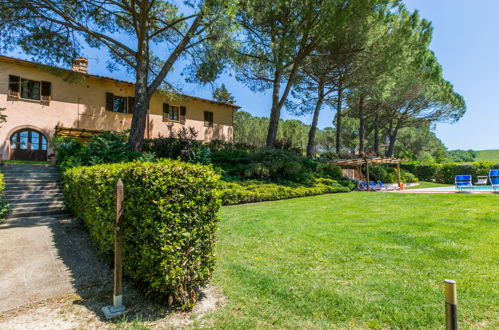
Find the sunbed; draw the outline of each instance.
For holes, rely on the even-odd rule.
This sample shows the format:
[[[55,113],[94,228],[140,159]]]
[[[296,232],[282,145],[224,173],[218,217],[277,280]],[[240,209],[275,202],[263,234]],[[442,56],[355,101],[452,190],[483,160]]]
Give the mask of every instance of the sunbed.
[[[378,188],[379,186],[379,190],[389,190],[389,187],[383,184],[381,180],[378,180],[377,183]]]
[[[455,178],[455,184],[457,189],[462,191],[464,189],[469,188],[474,189],[474,187],[472,183],[472,175],[457,175]]]
[[[376,191],[381,190],[381,188],[373,181],[369,181],[369,185],[371,190]]]
[[[363,191],[367,190],[367,184],[365,182],[361,181],[360,181],[358,186],[358,190]]]
[[[498,169],[494,169],[489,172],[489,179],[494,191],[499,190],[499,171]]]
[[[476,186],[481,185],[479,186],[483,186],[487,185],[488,181],[488,177],[486,176],[479,176],[478,175],[477,180],[474,185]]]

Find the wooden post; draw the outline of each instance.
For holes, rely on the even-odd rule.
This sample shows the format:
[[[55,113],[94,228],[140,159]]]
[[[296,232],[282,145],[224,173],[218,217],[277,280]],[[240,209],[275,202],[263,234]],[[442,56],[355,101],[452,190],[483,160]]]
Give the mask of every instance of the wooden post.
[[[123,232],[122,222],[123,212],[122,204],[124,199],[124,186],[122,181],[120,177],[116,185],[116,211],[115,234],[115,247],[114,270],[114,288],[113,303],[114,307],[122,306],[122,254]]]
[[[369,167],[369,163],[367,159],[365,159],[366,163],[366,175],[367,191],[371,191],[371,188],[369,182],[370,182]]]
[[[123,212],[124,190],[123,180],[119,179],[116,186],[115,235],[115,246],[114,269],[114,281],[113,302],[113,306],[106,306],[102,308],[102,310],[107,318],[110,319],[122,315],[127,311],[123,304],[122,293],[122,265],[123,229]]]
[[[397,176],[399,189],[401,189],[401,175],[400,162],[398,162],[397,165]]]
[[[444,282],[445,288],[444,290],[445,294],[445,303],[446,325],[446,330],[458,330],[457,311],[457,298],[456,283],[455,281],[446,279]]]

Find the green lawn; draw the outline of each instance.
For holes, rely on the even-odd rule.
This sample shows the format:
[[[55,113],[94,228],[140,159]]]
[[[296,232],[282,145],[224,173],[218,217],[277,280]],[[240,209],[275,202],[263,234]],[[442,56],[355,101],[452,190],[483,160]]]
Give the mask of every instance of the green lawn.
[[[446,184],[442,184],[430,182],[426,182],[422,181],[419,185],[410,187],[405,187],[406,190],[414,189],[433,188],[442,187],[451,186],[453,185]]]
[[[458,280],[459,320],[462,328],[498,328],[498,226],[499,195],[447,195],[351,193],[326,195],[273,202],[224,207],[221,212],[222,218],[217,251],[219,258],[212,284],[223,292],[226,298],[225,306],[205,318],[210,327],[231,329],[240,328],[441,328],[444,323],[443,280],[447,278]]]
[[[496,162],[499,163],[499,150],[480,150],[482,151],[478,151],[478,155],[476,159],[476,161]]]

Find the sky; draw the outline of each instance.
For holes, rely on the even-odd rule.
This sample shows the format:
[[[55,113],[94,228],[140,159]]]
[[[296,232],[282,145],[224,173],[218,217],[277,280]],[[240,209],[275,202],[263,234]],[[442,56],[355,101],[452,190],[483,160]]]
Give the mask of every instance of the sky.
[[[430,47],[435,53],[444,70],[444,77],[454,85],[455,90],[465,98],[467,105],[467,112],[459,122],[454,124],[437,124],[436,134],[450,150],[457,149],[499,149],[499,76],[499,20],[497,16],[499,9],[499,0],[406,0],[405,4],[411,10],[418,10],[421,16],[432,22],[434,29],[433,40]],[[215,85],[225,84],[243,110],[257,116],[269,116],[271,103],[270,93],[254,93],[228,73],[216,81]],[[89,72],[93,74],[104,75],[126,80],[134,80],[132,76],[124,70],[109,72],[106,67],[105,52],[87,48],[88,54],[82,54],[89,59]],[[200,86],[186,83],[180,69],[172,73],[169,80],[182,89],[183,93],[211,99],[213,85]],[[335,114],[329,109],[324,109],[319,119],[319,128],[331,126]],[[282,119],[299,119],[308,124],[312,121],[310,116],[295,117],[283,110]],[[8,55],[23,58],[27,58],[22,53],[14,52]]]

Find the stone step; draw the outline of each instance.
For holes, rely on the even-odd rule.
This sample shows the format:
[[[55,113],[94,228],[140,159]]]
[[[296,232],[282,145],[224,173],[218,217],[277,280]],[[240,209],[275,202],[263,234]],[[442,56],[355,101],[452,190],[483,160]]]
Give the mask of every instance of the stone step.
[[[58,201],[60,202],[44,203],[46,202],[34,203],[12,204],[10,204],[10,205],[12,212],[22,211],[29,210],[37,209],[38,210],[44,210],[53,207],[57,207],[62,209],[66,208],[63,201]]]
[[[57,194],[51,193],[44,194],[40,193],[35,194],[31,193],[27,193],[29,194],[10,195],[6,195],[5,198],[9,203],[12,202],[16,202],[24,200],[29,200],[33,201],[35,199],[48,199],[63,198],[63,194],[61,193],[55,193]]]
[[[48,211],[53,211],[65,209],[64,204],[65,203],[61,203],[53,205],[44,205],[39,203],[35,203],[35,205],[31,205],[23,204],[13,205],[12,210],[13,213],[24,212],[29,212]]]
[[[50,164],[41,164],[21,163],[3,163],[1,164],[0,165],[0,170],[5,169],[53,169],[58,167]]]
[[[50,183],[59,182],[59,180],[41,179],[34,179],[30,178],[26,179],[22,178],[10,179],[12,178],[7,179],[5,177],[3,181],[7,184],[41,184]]]
[[[9,200],[10,199],[16,199],[14,198],[20,199],[24,198],[35,197],[35,196],[49,198],[54,196],[55,195],[62,195],[62,190],[58,189],[47,189],[49,190],[39,191],[13,191],[15,192],[6,191],[4,194],[5,199]]]
[[[58,173],[30,173],[14,174],[16,175],[6,173],[5,175],[4,173],[4,179],[52,179],[57,180],[63,177]]]
[[[56,166],[37,166],[39,165],[32,166],[34,165],[28,166],[18,166],[0,165],[0,171],[41,171],[57,171],[60,169]]]
[[[57,189],[61,189],[60,185],[54,184],[48,184],[46,185],[20,185],[14,186],[6,185],[5,190],[7,192],[18,192],[29,191],[33,192],[38,191],[44,191]]]
[[[54,206],[64,206],[64,199],[60,198],[58,199],[48,199],[36,201],[31,201],[13,202],[8,204],[14,209],[17,209],[25,207],[39,207],[43,206],[47,207]]]
[[[13,206],[18,205],[26,204],[39,203],[48,203],[46,204],[53,202],[64,202],[64,199],[62,195],[63,194],[59,195],[57,196],[59,197],[37,198],[16,199],[14,199],[8,200],[9,204]]]
[[[66,210],[58,208],[59,209],[47,209],[40,211],[20,211],[12,212],[7,215],[6,219],[25,218],[37,217],[48,216],[68,216],[69,218],[70,214]]]

